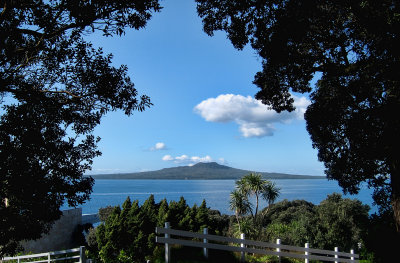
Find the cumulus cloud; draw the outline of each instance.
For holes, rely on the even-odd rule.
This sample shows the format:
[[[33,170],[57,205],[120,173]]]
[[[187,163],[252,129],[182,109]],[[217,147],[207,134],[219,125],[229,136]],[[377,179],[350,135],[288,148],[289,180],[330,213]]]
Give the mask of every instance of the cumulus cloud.
[[[181,164],[186,164],[190,166],[200,162],[213,162],[214,160],[213,158],[208,155],[204,156],[205,157],[194,156],[190,156],[183,154],[184,155],[174,157],[170,155],[164,155],[162,158],[163,161],[173,161],[174,163]],[[222,158],[218,159],[221,160],[225,160]]]
[[[170,155],[166,155],[162,157],[162,160],[165,161],[171,161],[175,159]]]
[[[272,136],[275,130],[274,125],[276,123],[289,123],[294,120],[303,120],[306,109],[310,102],[307,98],[294,96],[294,105],[297,109],[292,112],[284,112],[278,113],[270,109],[259,101],[249,96],[246,97],[241,95],[228,94],[224,94],[214,98],[210,98],[203,101],[194,107],[194,111],[204,118],[206,121],[223,123],[234,122],[239,125],[239,130],[243,137],[257,137]]]
[[[151,151],[164,150],[168,149],[167,148],[165,144],[166,143],[161,142],[157,142],[154,146],[150,148]]]
[[[175,160],[179,162],[183,162],[189,159],[190,158],[186,155],[183,155],[175,157]]]
[[[203,157],[194,156],[190,158],[191,161],[195,163],[202,162],[211,162],[214,160],[209,156],[208,155]]]

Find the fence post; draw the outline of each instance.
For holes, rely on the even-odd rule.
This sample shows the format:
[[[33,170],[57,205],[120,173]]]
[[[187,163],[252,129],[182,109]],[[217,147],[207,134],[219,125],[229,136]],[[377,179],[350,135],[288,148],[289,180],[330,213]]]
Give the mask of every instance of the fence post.
[[[309,243],[305,243],[305,263],[309,263],[309,252],[308,251],[309,247]]]
[[[166,241],[165,246],[165,263],[169,263],[170,261],[170,248],[168,243]],[[165,228],[168,229],[170,228],[170,224],[169,222],[165,222]],[[167,239],[171,236],[169,234],[165,234],[165,238]]]
[[[278,259],[279,263],[281,262],[280,252],[281,252],[280,246],[281,242],[281,241],[282,240],[278,239],[277,238],[276,243],[278,246],[276,250],[278,253]]]
[[[245,253],[243,250],[241,253],[241,262],[245,262]],[[241,235],[241,239],[243,240],[245,239],[245,235],[243,232]],[[241,248],[245,248],[245,244],[243,243],[240,244]]]
[[[48,263],[51,263],[51,257],[50,253],[47,253],[48,259]]]
[[[338,259],[338,255],[337,252],[339,251],[338,248],[339,247],[335,247],[334,249],[335,253],[334,257],[336,258],[334,259]],[[338,263],[338,261],[335,261],[335,263]]]
[[[354,255],[353,257],[354,253],[354,250],[352,249],[351,248],[350,252],[352,255],[350,259],[352,260],[350,261],[354,261]]]
[[[86,259],[85,248],[84,246],[80,246],[80,261],[78,262],[82,263],[86,263]]]
[[[205,246],[203,249],[203,253],[205,258],[208,259],[208,250]],[[203,230],[203,234],[208,235],[208,228],[204,228]],[[203,241],[204,244],[208,243],[207,238],[204,238]]]

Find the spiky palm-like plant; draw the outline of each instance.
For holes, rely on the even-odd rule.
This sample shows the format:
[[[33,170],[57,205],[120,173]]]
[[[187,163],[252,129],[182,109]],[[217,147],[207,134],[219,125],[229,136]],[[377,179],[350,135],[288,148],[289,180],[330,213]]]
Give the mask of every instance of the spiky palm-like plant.
[[[235,213],[235,214],[237,222],[239,227],[239,232],[240,230],[240,217],[250,212],[251,214],[252,208],[251,203],[249,202],[246,195],[245,195],[237,189],[233,191],[232,191],[230,195],[230,209],[236,212]]]
[[[264,186],[264,188],[262,192],[262,198],[268,202],[267,212],[268,211],[270,207],[280,195],[280,188],[276,187],[276,185],[274,182],[268,181],[267,182]]]

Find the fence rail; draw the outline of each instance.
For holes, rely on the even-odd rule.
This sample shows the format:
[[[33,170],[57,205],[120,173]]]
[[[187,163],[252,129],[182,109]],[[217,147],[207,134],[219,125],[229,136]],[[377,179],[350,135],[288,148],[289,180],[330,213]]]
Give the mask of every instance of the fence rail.
[[[0,263],[11,261],[19,263],[29,262],[30,263],[41,263],[60,262],[68,260],[73,260],[68,262],[82,263],[86,262],[85,253],[85,247],[81,246],[82,247],[72,249],[43,253],[28,255],[19,256],[13,257],[5,257],[0,259]]]
[[[167,221],[164,228],[156,227],[156,234],[164,234],[164,237],[156,236],[156,242],[165,244],[165,259],[166,263],[169,263],[171,259],[170,252],[170,244],[203,248],[204,257],[208,257],[208,249],[212,249],[223,250],[241,253],[241,259],[243,263],[245,258],[245,253],[251,253],[269,255],[274,255],[280,257],[298,258],[303,259],[307,263],[311,260],[320,260],[325,261],[353,263],[358,262],[359,255],[354,253],[352,249],[350,253],[343,252],[339,252],[336,246],[334,251],[310,248],[307,242],[304,247],[291,246],[280,244],[279,238],[276,243],[272,243],[249,240],[246,240],[243,233],[240,239],[207,234],[207,229],[204,229],[203,233],[197,233],[186,231],[171,229]],[[179,237],[199,239],[202,241],[181,239]],[[221,244],[211,243],[208,241],[215,241],[227,244]],[[175,235],[175,238],[170,237]]]

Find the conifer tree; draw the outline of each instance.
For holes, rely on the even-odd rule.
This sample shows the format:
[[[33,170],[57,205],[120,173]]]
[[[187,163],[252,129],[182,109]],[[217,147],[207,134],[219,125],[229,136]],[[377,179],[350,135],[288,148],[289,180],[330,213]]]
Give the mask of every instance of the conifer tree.
[[[197,210],[196,217],[197,224],[198,224],[200,229],[198,230],[202,230],[205,227],[207,227],[209,222],[208,217],[209,210],[207,207],[207,205],[205,200],[204,198],[201,204]]]
[[[163,227],[165,222],[167,222],[168,210],[169,209],[167,200],[165,198],[159,203],[159,207],[157,217],[157,226],[162,227]]]

